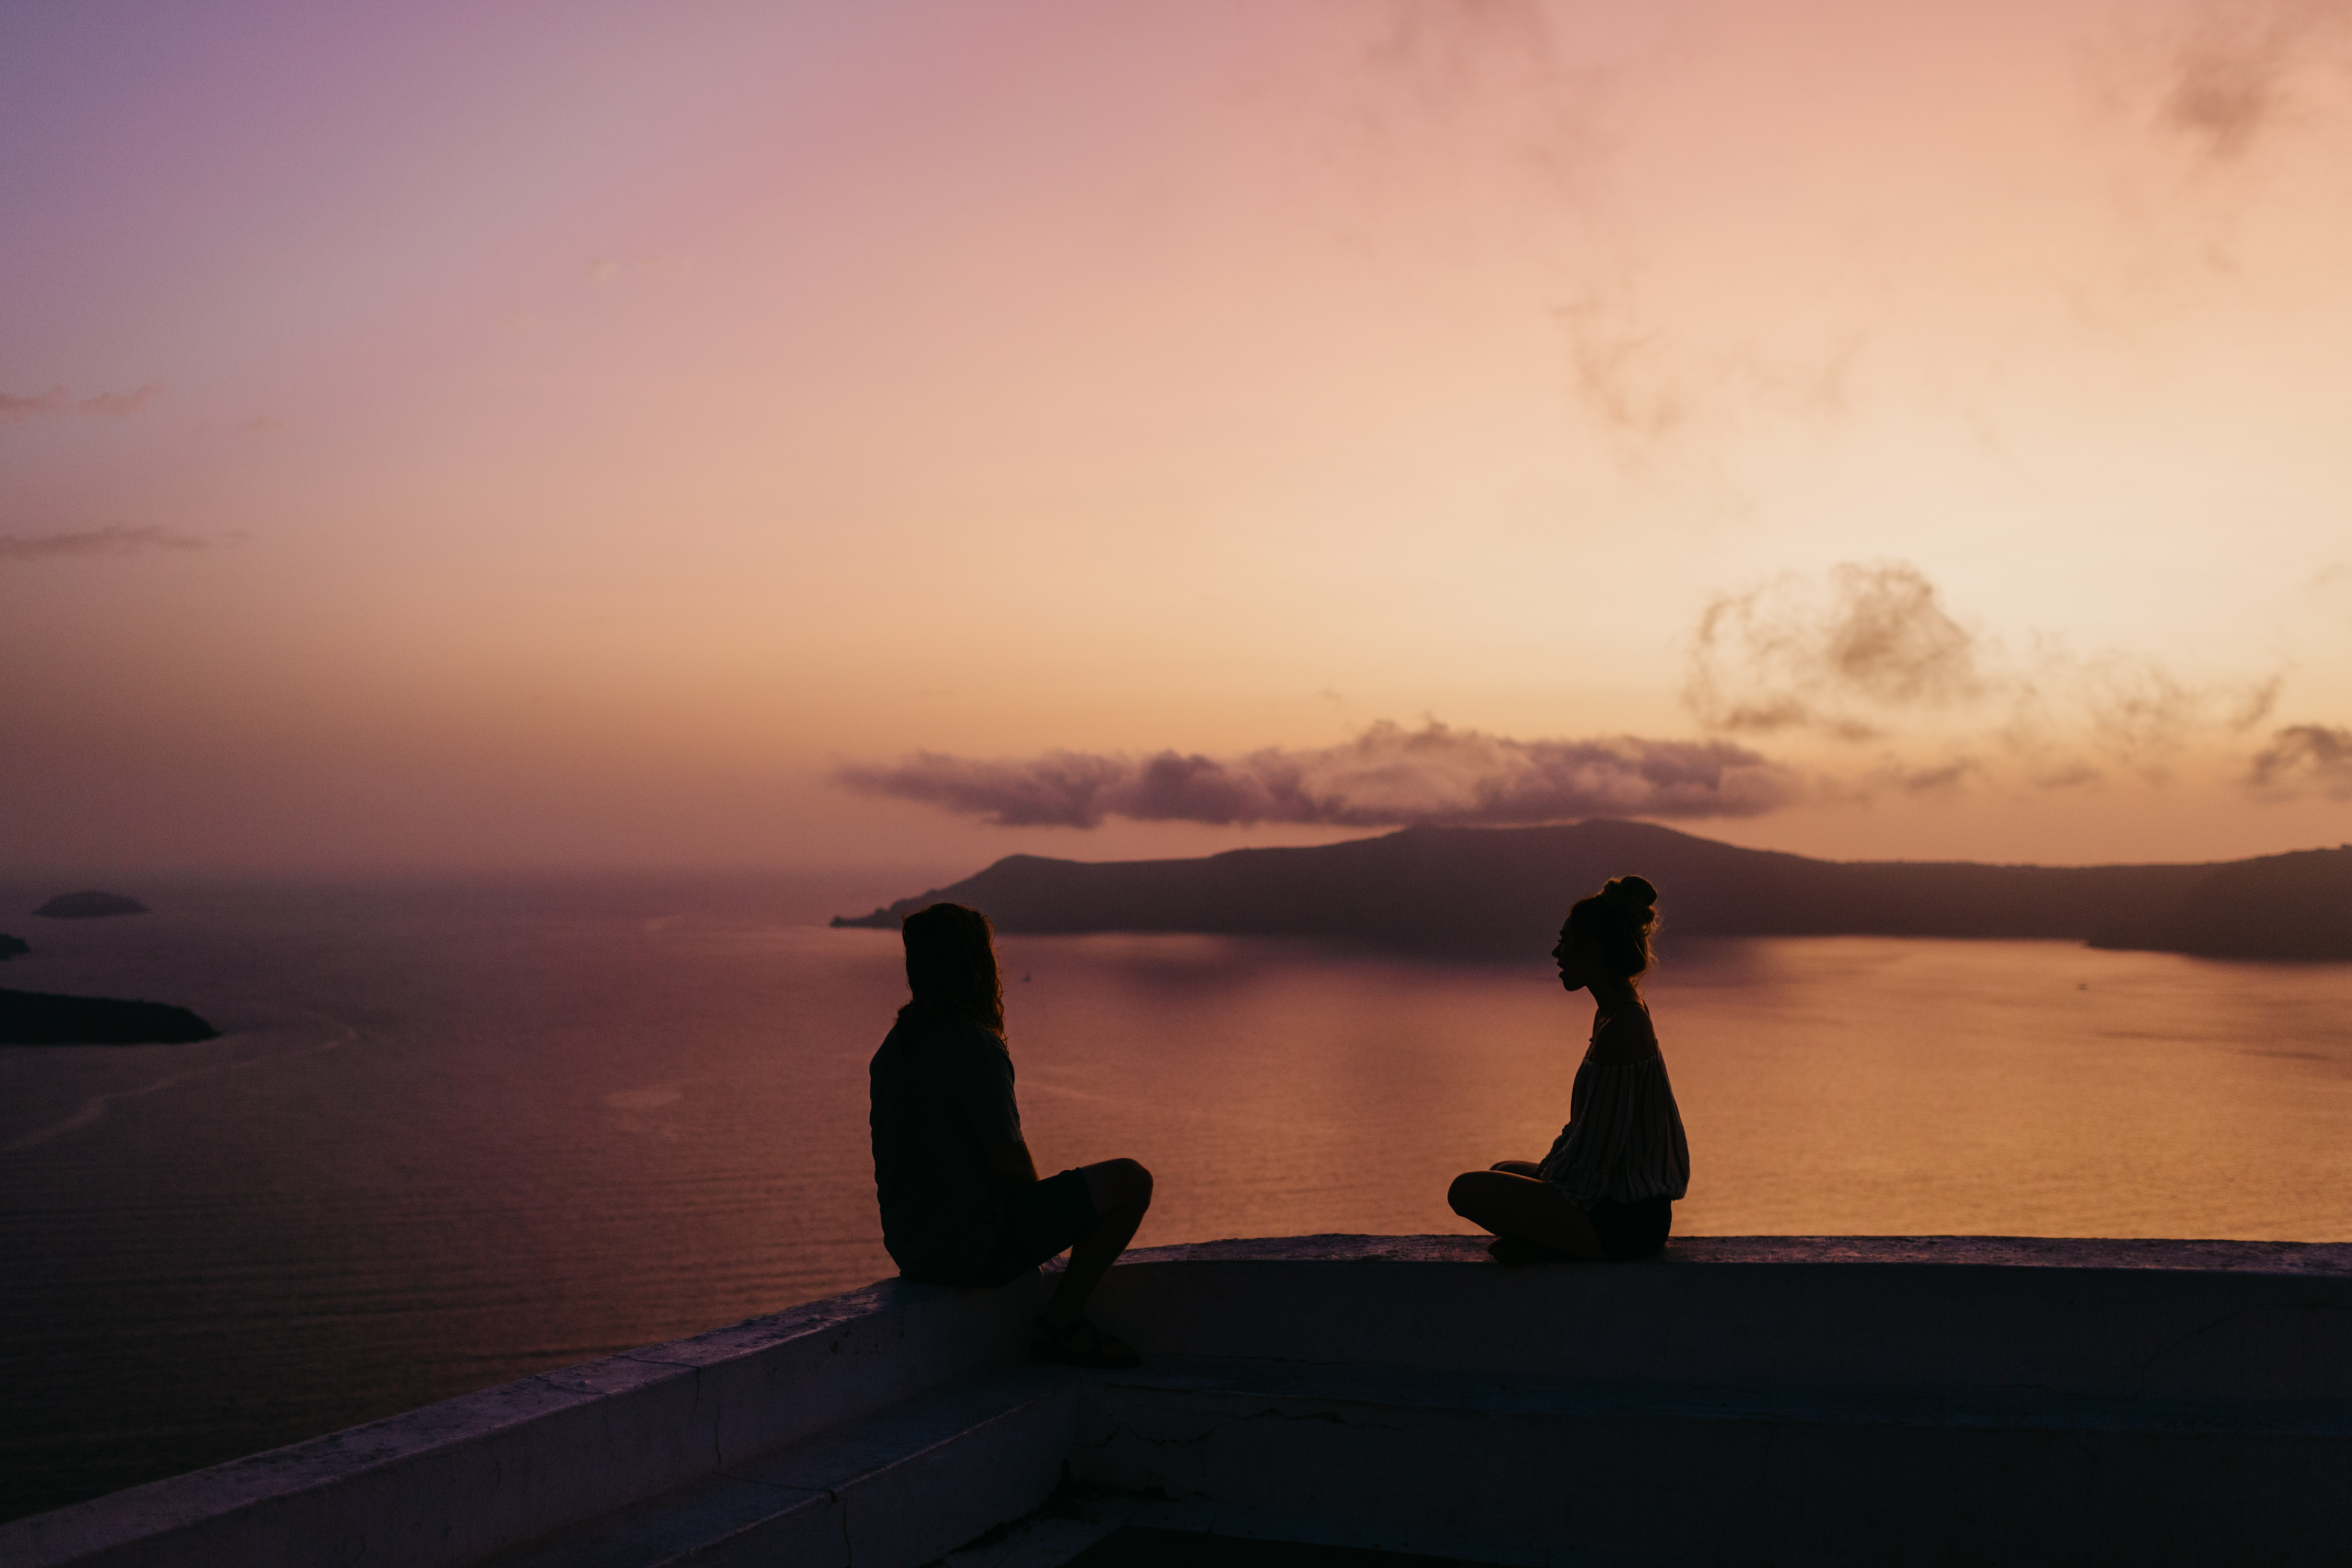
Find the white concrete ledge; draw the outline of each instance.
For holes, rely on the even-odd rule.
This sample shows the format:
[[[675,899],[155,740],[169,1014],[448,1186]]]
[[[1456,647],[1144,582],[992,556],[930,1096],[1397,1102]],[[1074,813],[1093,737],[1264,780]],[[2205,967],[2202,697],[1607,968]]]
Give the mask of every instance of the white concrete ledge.
[[[26,1568],[68,1563],[143,1568],[215,1564],[273,1568],[350,1562],[434,1568],[467,1563],[635,1501],[659,1495],[863,1416],[980,1366],[1007,1364],[1022,1352],[1037,1284],[971,1293],[894,1280],[718,1331],[510,1383],[397,1416],[0,1526],[0,1563]]]
[[[1538,1561],[1552,1544],[1674,1559],[1869,1561],[1901,1541],[1916,1561],[1966,1560],[1918,1547],[1927,1522],[1979,1548],[2056,1562],[2052,1517],[2141,1505],[2154,1561],[2287,1552],[2352,1532],[2352,1245],[1958,1238],[1699,1238],[1644,1264],[1497,1268],[1473,1237],[1315,1237],[1153,1249],[1130,1255],[1105,1283],[1095,1314],[1150,1356],[1139,1375],[1066,1378],[1048,1389],[1013,1373],[1040,1283],[961,1292],[893,1282],[697,1337],[503,1385],[384,1421],[0,1527],[0,1562],[17,1566],[302,1565],[339,1562],[449,1568],[491,1559],[652,1563],[697,1545],[677,1532],[735,1531],[751,1561],[916,1563],[1041,1501],[1062,1460],[1079,1479],[1241,1507],[1389,1521],[1402,1540],[1493,1538],[1496,1561]],[[1763,1513],[1670,1539],[1644,1522],[1671,1509]],[[1608,1479],[1609,1498],[1559,1500],[1574,1476]],[[2247,1534],[2229,1535],[2217,1510],[2260,1503]]]

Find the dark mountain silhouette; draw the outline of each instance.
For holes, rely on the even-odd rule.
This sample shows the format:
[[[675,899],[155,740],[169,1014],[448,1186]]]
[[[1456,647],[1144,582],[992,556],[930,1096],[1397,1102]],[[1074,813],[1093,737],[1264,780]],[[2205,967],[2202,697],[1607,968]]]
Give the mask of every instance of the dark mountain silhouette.
[[[1548,952],[1569,902],[1614,876],[1636,870],[1659,885],[1665,928],[1675,935],[1892,935],[2073,939],[2101,946],[2232,955],[2352,958],[2352,847],[2223,864],[2050,867],[1943,862],[1837,862],[1735,847],[1644,823],[1601,820],[1520,829],[1412,827],[1379,837],[1307,848],[1243,849],[1195,859],[1086,863],[1016,854],[967,879],[834,925],[895,930],[902,915],[942,898],[977,907],[1005,932],[1171,931],[1334,937],[1416,949],[1533,957]]]
[[[2093,936],[2094,946],[2161,950],[2215,956],[2333,959],[2352,958],[2352,844],[2335,848],[2299,851],[2217,865],[2178,905],[2126,912]]]
[[[178,1006],[144,1001],[125,1001],[0,989],[0,1045],[34,1045],[187,1043],[217,1037],[218,1031],[193,1012]]]
[[[54,897],[31,912],[36,916],[66,919],[96,918],[149,912],[146,906],[135,900],[125,896],[96,890],[85,890]]]
[[[5,933],[0,933],[0,962],[31,952],[30,945],[22,939]]]

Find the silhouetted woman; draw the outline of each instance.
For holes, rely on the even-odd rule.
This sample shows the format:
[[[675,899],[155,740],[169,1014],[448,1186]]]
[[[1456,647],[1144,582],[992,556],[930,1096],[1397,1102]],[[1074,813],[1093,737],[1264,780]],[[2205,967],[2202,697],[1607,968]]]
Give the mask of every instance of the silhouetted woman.
[[[1653,1024],[1635,978],[1650,966],[1656,890],[1646,879],[1631,875],[1573,904],[1553,952],[1565,988],[1590,991],[1597,1006],[1591,1041],[1573,1082],[1570,1120],[1542,1161],[1509,1160],[1456,1177],[1448,1194],[1454,1212],[1496,1235],[1489,1249],[1499,1261],[1517,1264],[1555,1256],[1584,1259],[1630,1260],[1657,1254],[1669,1236],[1672,1203],[1686,1191],[1689,1164],[1687,1144]]]
[[[1033,1333],[1033,1350],[1039,1358],[1082,1365],[1127,1366],[1139,1359],[1132,1348],[1096,1329],[1082,1314],[1087,1298],[1135,1233],[1151,1201],[1152,1175],[1136,1161],[1117,1158],[1040,1179],[1023,1133],[1014,1094],[1014,1073],[1004,1035],[1001,983],[987,918],[966,906],[939,902],[904,919],[902,933],[911,997],[870,1063],[872,1145],[885,1245],[907,1279],[942,1284],[994,1287],[1017,1279],[1066,1249],[1071,1259]]]

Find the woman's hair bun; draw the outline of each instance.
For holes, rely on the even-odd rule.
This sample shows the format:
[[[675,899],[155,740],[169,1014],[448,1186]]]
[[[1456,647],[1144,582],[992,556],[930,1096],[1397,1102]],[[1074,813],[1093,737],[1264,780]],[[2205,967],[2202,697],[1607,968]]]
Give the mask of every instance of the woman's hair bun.
[[[1602,890],[1602,896],[1612,903],[1626,909],[1630,912],[1645,914],[1654,907],[1658,897],[1656,889],[1647,879],[1637,875],[1631,875],[1608,880]]]
[[[1587,949],[1610,971],[1630,978],[1646,970],[1654,961],[1649,940],[1657,921],[1654,908],[1658,894],[1653,884],[1636,874],[1608,880],[1601,891],[1579,900],[1571,906],[1563,935]]]

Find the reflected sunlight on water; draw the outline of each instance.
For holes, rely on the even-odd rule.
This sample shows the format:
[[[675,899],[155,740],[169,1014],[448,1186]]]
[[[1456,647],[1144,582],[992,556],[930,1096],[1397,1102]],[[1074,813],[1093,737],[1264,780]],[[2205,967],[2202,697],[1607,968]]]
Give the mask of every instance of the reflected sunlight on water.
[[[866,1141],[865,1065],[902,994],[895,936],[782,924],[756,884],[615,888],[181,889],[133,921],[35,923],[36,953],[0,973],[9,986],[148,996],[194,1005],[226,1033],[195,1047],[0,1050],[0,1513],[17,1514],[596,1354],[703,1329],[884,1277]],[[1793,938],[1673,946],[1649,990],[1694,1148],[1694,1182],[1676,1229],[1695,1233],[1965,1233],[2352,1239],[2352,967],[2226,963],[2043,943]],[[1559,1128],[1591,1010],[1549,973],[1213,937],[1008,938],[1006,1006],[1028,1131],[1045,1169],[1132,1154],[1160,1176],[1143,1245],[1260,1233],[1462,1230],[1443,1198],[1457,1170],[1542,1151]]]
[[[1647,987],[1694,1149],[1694,1186],[1675,1222],[1684,1234],[2000,1234],[2352,1238],[2352,967],[2233,964],[2049,943],[1853,939],[1759,939],[1675,947]],[[1008,942],[1043,985],[1015,986],[1008,1007],[1034,1142],[1086,1160],[1130,1152],[1164,1173],[1148,1240],[1326,1230],[1461,1231],[1442,1197],[1454,1173],[1507,1156],[1538,1157],[1559,1128],[1591,1010],[1546,973],[1409,963],[1217,939],[1099,937]]]

